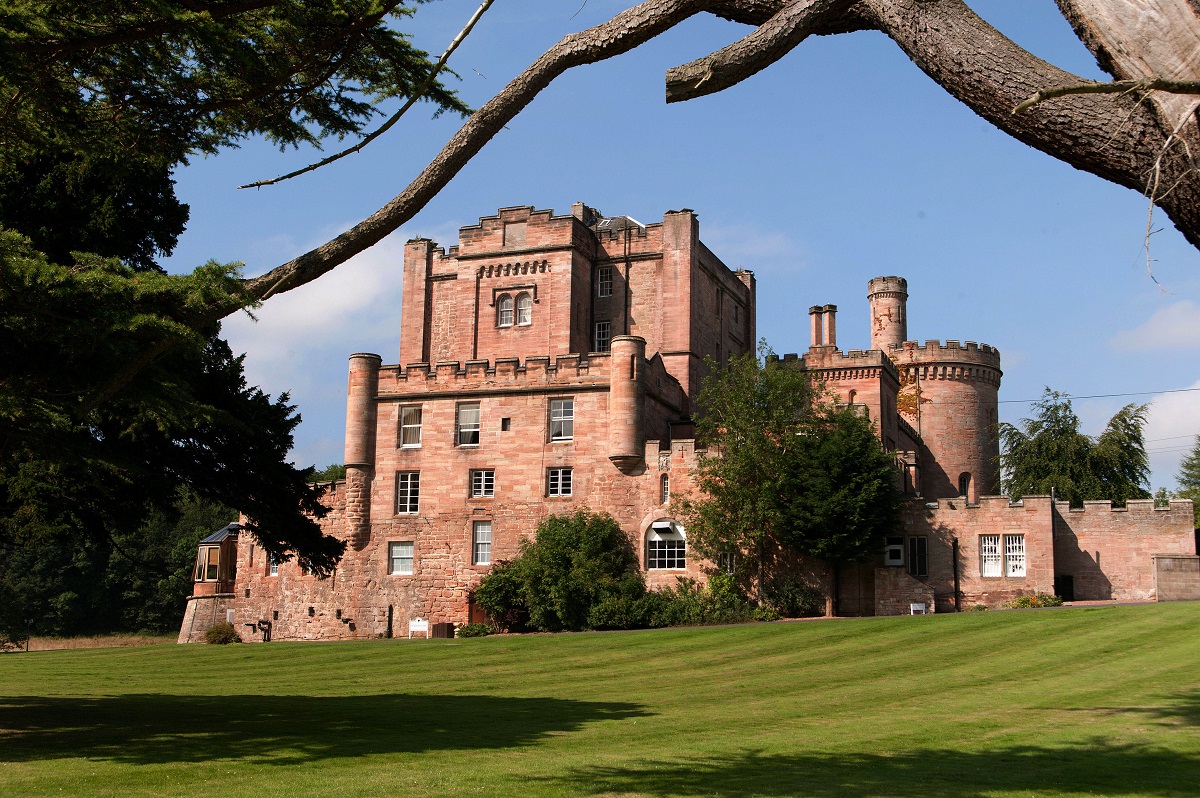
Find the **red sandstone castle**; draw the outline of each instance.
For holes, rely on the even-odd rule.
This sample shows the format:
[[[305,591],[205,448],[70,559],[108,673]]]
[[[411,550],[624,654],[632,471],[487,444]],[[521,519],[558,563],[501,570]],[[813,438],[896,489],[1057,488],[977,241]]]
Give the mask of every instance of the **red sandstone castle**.
[[[399,364],[383,366],[378,354],[351,355],[346,430],[346,480],[331,487],[325,531],[347,540],[347,552],[333,578],[318,581],[293,562],[275,562],[232,525],[201,542],[195,588],[181,629],[180,642],[197,639],[217,619],[269,629],[276,639],[367,638],[407,634],[412,618],[448,624],[480,619],[470,592],[494,562],[512,557],[545,516],[586,507],[609,512],[634,540],[649,585],[668,585],[680,576],[703,578],[707,565],[688,553],[686,530],[669,513],[671,493],[688,490],[697,452],[691,416],[708,357],[720,361],[755,350],[755,279],[750,271],[731,271],[700,241],[697,217],[688,209],[666,213],[661,223],[644,225],[626,216],[608,217],[578,202],[566,217],[528,207],[506,208],[461,231],[459,245],[446,250],[423,238],[406,244]],[[833,305],[811,307],[811,346],[803,356],[785,355],[824,382],[839,402],[860,406],[877,425],[881,445],[896,456],[899,485],[913,500],[876,563],[846,567],[835,581],[842,615],[900,614],[918,607],[941,612],[1046,591],[1077,599],[1174,598],[1199,593],[1190,501],[1174,501],[1164,510],[1136,500],[1120,511],[1098,501],[1077,512],[1041,496],[1014,503],[998,495],[996,420],[1001,369],[998,351],[987,345],[907,341],[906,280],[882,276],[869,281],[871,348],[839,351]]]

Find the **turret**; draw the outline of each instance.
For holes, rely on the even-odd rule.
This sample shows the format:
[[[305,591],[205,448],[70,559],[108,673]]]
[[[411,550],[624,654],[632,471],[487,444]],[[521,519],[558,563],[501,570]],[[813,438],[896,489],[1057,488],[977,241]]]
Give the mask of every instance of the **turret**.
[[[381,360],[379,354],[357,353],[350,357],[346,426],[345,460],[346,470],[346,499],[345,516],[352,543],[357,549],[366,544],[370,534],[370,499],[374,465],[377,412],[378,379]]]
[[[894,276],[883,276],[870,279],[868,286],[868,297],[871,315],[871,348],[883,350],[886,354],[891,347],[903,344],[907,339],[907,327],[906,304],[908,296],[906,279]]]
[[[642,414],[643,402],[641,379],[645,361],[646,340],[638,336],[618,336],[611,339],[610,350],[611,375],[608,414],[609,459],[622,470],[637,466],[643,462],[645,445]]]

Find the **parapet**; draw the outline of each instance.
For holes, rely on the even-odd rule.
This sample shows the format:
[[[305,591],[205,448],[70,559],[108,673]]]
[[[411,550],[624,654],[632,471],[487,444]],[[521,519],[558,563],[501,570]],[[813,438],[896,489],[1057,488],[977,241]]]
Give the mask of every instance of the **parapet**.
[[[920,376],[932,378],[979,379],[998,384],[1002,374],[1000,367],[1000,353],[995,347],[970,341],[962,343],[956,340],[948,340],[943,344],[937,340],[926,340],[923,346],[914,340],[889,348],[889,356],[899,367],[932,367],[930,371]],[[944,367],[951,367],[950,372]]]
[[[1066,512],[1074,514],[1080,514],[1090,511],[1097,512],[1128,513],[1132,515],[1149,515],[1157,513],[1185,512],[1190,515],[1193,511],[1193,501],[1189,499],[1170,499],[1167,505],[1158,505],[1154,499],[1131,499],[1126,501],[1125,507],[1113,507],[1111,500],[1096,500],[1084,501],[1082,508],[1070,507],[1069,502],[1062,500],[1056,500],[1055,507],[1060,513]]]

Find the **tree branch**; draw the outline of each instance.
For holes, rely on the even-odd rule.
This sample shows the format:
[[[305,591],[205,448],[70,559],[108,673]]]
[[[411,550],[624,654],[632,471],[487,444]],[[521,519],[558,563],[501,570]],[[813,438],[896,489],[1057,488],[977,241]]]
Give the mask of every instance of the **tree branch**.
[[[1095,83],[1091,82],[1059,86],[1040,90],[1013,108],[1012,113],[1017,114],[1025,111],[1047,100],[1065,96],[1088,94],[1108,94],[1142,93],[1155,90],[1176,94],[1200,95],[1200,81],[1182,81],[1154,78],[1138,80],[1127,80]]]
[[[249,184],[238,186],[239,189],[256,188],[275,184],[315,170],[349,155],[360,151],[394,125],[433,85],[451,55],[471,31],[476,23],[492,4],[495,0],[484,0],[444,52],[429,75],[398,111],[377,129],[365,137],[355,145],[313,164],[276,178],[253,182]]]
[[[283,291],[308,283],[376,243],[408,221],[469,162],[472,157],[554,79],[572,67],[605,60],[628,51],[706,9],[707,0],[648,0],[595,27],[563,38],[467,120],[465,124],[417,178],[405,190],[377,212],[334,239],[244,284],[250,300],[257,300],[286,276],[292,276]],[[218,319],[241,308],[232,302],[211,310]]]
[[[737,84],[779,60],[817,30],[826,19],[844,14],[855,0],[791,0],[771,18],[746,37],[708,56],[668,70],[666,77],[666,99],[668,103],[683,101],[718,92]]]

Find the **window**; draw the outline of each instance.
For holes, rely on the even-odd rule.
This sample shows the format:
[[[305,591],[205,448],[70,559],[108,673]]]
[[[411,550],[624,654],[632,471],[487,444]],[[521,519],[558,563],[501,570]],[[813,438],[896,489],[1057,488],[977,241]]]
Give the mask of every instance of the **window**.
[[[670,483],[669,474],[663,473],[660,478],[660,503],[664,505],[668,503],[670,499]]]
[[[573,439],[573,399],[551,399],[550,404],[550,410],[551,440],[556,441]]]
[[[217,581],[219,572],[219,546],[208,546],[199,548],[195,577],[195,581]]]
[[[1024,535],[1020,534],[1003,535],[1003,548],[1001,548],[1001,535],[983,535],[979,537],[980,545],[981,577],[997,577],[1004,576],[1021,578],[1026,576],[1026,559]]]
[[[396,479],[397,485],[396,514],[414,514],[418,512],[419,498],[419,470],[409,472],[397,472]]]
[[[547,489],[547,496],[572,496],[572,468],[548,468]]]
[[[508,327],[513,325],[513,299],[510,295],[504,294],[499,297],[497,301],[497,325],[500,327]]]
[[[468,445],[478,445],[480,437],[480,405],[476,403],[458,404],[456,411],[456,437],[457,445],[463,446]]]
[[[473,470],[470,472],[471,482],[471,498],[494,497],[495,475],[494,470],[490,469],[485,470]]]
[[[608,297],[612,295],[612,266],[600,266],[598,272],[598,297]]]
[[[736,552],[723,552],[718,555],[717,565],[720,572],[731,575],[736,574],[737,568],[738,556]]]
[[[1026,565],[1024,535],[1004,535],[1006,573],[1008,577],[1024,577],[1026,573]]]
[[[273,554],[268,554],[268,576],[279,576],[279,568],[281,561],[277,555]]]
[[[927,536],[913,536],[908,538],[908,571],[911,576],[918,577],[924,577],[928,575],[928,545]]]
[[[594,330],[593,347],[593,352],[606,352],[610,351],[611,332],[611,322],[607,321],[595,322]]]
[[[686,541],[681,526],[670,521],[654,522],[646,534],[646,569],[686,569]]]
[[[517,325],[530,325],[532,312],[532,300],[529,294],[523,293],[517,296]]]
[[[394,575],[413,575],[414,555],[414,542],[410,541],[389,542],[389,560],[388,573]]]
[[[971,474],[968,472],[964,472],[959,476],[958,488],[959,496],[964,498],[969,496],[969,491],[971,478]]]
[[[492,535],[492,521],[474,521],[473,525],[472,544],[472,565],[489,565]]]
[[[421,442],[421,428],[422,410],[420,405],[404,406],[400,407],[401,447],[419,447]]]
[[[904,559],[904,538],[897,536],[893,537],[887,537],[884,552],[884,566],[898,566],[903,565]]]

